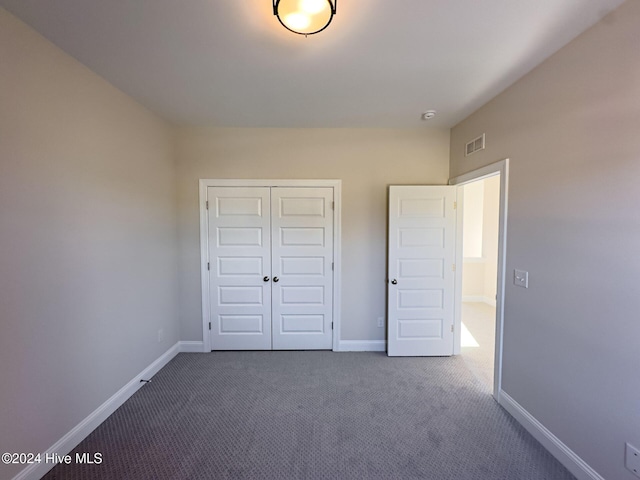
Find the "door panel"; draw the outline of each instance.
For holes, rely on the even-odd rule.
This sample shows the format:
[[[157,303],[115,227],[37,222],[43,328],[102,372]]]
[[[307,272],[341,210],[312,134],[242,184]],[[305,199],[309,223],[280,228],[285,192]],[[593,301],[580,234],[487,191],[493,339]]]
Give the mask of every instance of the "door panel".
[[[311,247],[315,246],[320,247],[324,247],[325,237],[326,232],[324,228],[316,228],[312,227],[302,228],[280,227],[279,234],[281,246],[300,247]],[[292,218],[284,219],[294,223],[297,220],[303,221],[305,219],[301,216],[296,216],[300,218]]]
[[[282,315],[282,330],[287,333],[306,332],[311,332],[322,333],[324,330],[324,315]]]
[[[262,286],[220,286],[218,290],[219,293],[218,298],[218,305],[231,305],[235,306],[254,305],[263,306],[263,290]]]
[[[310,257],[292,256],[290,257],[280,257],[280,269],[281,275],[295,275],[318,276],[324,276],[325,272],[325,257]]]
[[[273,277],[279,280],[272,283],[273,349],[332,349],[333,276],[332,268],[333,254],[333,188],[272,188],[272,247]]]
[[[436,356],[451,355],[453,351],[454,296],[455,220],[455,186],[391,186],[389,192],[389,264],[388,317],[388,355],[393,356]]]
[[[243,188],[231,187],[209,187],[207,194],[210,207],[208,211],[210,258],[211,343],[213,350],[271,350],[271,298],[270,189],[262,187]],[[269,277],[269,281],[264,281],[264,276]]]
[[[258,247],[262,246],[263,242],[262,238],[264,233],[260,227],[235,227],[231,228],[227,227],[217,227],[217,247],[251,246]]]
[[[229,334],[230,333],[262,333],[264,324],[263,315],[220,315],[220,332]]]
[[[224,257],[218,256],[218,275],[222,277],[229,276],[241,276],[246,275],[250,276],[261,275],[264,270],[262,257]]]

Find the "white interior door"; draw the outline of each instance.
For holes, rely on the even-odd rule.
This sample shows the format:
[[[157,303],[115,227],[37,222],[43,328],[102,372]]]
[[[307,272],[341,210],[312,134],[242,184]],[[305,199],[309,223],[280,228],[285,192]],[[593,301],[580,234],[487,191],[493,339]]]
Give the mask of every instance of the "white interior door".
[[[333,188],[273,188],[271,200],[272,216],[272,337],[274,350],[297,349],[332,349],[333,274],[332,270],[333,254]]]
[[[332,349],[333,303],[333,188],[285,187],[211,187],[207,188],[210,337],[212,350]]]
[[[208,214],[209,238],[211,322],[211,344],[213,350],[268,350],[272,348],[271,331],[271,268],[270,187],[208,187],[207,196],[209,204]]]
[[[389,192],[389,236],[388,269],[389,273],[388,296],[388,356],[447,356],[453,354],[453,340],[454,310],[456,218],[455,212],[456,186],[391,186]]]

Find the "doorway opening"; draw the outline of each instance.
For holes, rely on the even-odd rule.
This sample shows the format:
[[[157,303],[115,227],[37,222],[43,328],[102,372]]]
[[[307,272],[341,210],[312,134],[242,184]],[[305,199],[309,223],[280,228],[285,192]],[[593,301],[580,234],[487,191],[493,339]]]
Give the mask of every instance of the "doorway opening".
[[[467,366],[488,391],[492,391],[494,380],[497,282],[499,224],[500,189],[500,173],[470,182],[460,187],[463,191],[463,258],[462,281],[461,326],[461,354]]]
[[[508,158],[451,179],[449,183],[458,186],[458,204],[464,207],[458,209],[457,231],[463,233],[457,237],[456,264],[464,266],[456,270],[455,305],[455,321],[454,354],[460,354],[471,370],[499,403],[501,393],[504,314],[504,301],[508,190]]]

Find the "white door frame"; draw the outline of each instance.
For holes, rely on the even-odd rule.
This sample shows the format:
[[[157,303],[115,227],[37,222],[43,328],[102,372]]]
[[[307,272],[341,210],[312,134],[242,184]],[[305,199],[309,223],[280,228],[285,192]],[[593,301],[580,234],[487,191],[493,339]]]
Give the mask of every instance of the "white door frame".
[[[450,179],[448,184],[460,186],[500,173],[499,233],[498,240],[498,250],[496,312],[496,321],[494,367],[494,375],[493,396],[500,403],[500,396],[502,377],[502,363],[504,316],[504,297],[506,274],[505,270],[506,266],[507,215],[508,199],[508,181],[509,159],[502,160]],[[455,330],[457,334],[454,338],[454,354],[460,354],[462,290],[462,268],[458,268],[456,272],[455,313]],[[456,249],[456,264],[462,266],[463,262],[462,247],[462,235],[458,234]],[[463,208],[457,208],[457,231],[462,233],[462,222]],[[458,191],[458,205],[462,206],[462,190],[461,187]]]
[[[207,268],[209,261],[207,199],[207,187],[329,187],[334,189],[334,203],[333,216],[334,226],[333,243],[334,247],[333,296],[333,341],[332,350],[337,352],[340,339],[341,267],[341,180],[272,180],[266,179],[262,180],[254,179],[199,179],[199,188],[200,233],[201,261],[202,315],[203,341],[203,352],[211,352],[211,338],[209,334],[209,327],[211,307],[209,284],[209,272]]]

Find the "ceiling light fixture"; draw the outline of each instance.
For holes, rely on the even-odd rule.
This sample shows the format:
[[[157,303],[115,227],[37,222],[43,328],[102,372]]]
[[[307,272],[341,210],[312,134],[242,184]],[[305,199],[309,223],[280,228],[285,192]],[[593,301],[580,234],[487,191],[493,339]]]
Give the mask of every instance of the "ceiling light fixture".
[[[273,0],[273,12],[284,27],[294,33],[306,36],[318,33],[326,28],[331,22],[336,12],[337,0]]]

